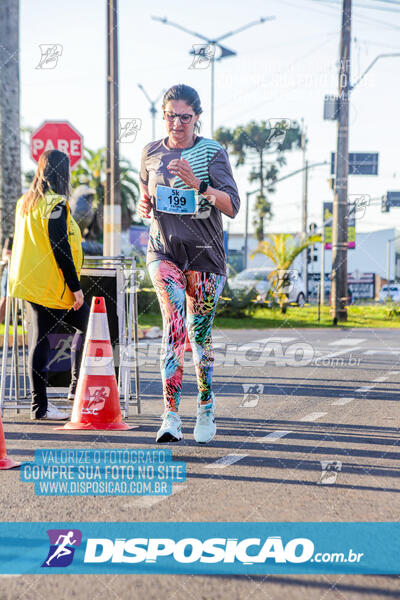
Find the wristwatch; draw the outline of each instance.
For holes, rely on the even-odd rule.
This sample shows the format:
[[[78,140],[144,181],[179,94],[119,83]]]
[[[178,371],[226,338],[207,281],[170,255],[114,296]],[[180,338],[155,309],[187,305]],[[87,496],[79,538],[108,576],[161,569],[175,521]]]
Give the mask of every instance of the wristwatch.
[[[206,191],[208,187],[208,183],[203,180],[200,183],[199,189],[199,193],[202,194],[204,194]]]

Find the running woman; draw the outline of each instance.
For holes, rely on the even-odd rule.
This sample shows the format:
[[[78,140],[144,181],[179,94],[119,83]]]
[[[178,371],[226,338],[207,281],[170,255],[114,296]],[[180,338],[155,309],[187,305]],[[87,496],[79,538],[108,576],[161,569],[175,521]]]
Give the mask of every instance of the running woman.
[[[163,338],[160,364],[165,408],[163,422],[155,440],[159,443],[176,442],[183,438],[180,418],[178,412],[181,396],[185,342],[187,332],[192,347],[198,387],[197,414],[194,437],[198,443],[208,443],[215,435],[215,398],[212,388],[212,378],[214,358],[211,333],[217,302],[226,281],[226,260],[224,245],[222,213],[234,219],[239,209],[240,201],[226,150],[217,142],[197,135],[199,128],[198,120],[202,110],[198,92],[187,85],[181,84],[172,87],[165,93],[162,105],[167,137],[147,144],[143,149],[140,176],[141,198],[137,208],[141,218],[149,218],[152,211],[147,258],[148,269],[157,294],[163,318]]]

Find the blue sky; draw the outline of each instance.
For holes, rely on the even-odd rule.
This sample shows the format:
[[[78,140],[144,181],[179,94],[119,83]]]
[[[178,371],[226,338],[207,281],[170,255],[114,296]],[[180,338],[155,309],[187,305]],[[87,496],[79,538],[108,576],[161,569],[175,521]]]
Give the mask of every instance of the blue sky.
[[[308,0],[249,0],[245,3],[220,0],[176,2],[119,0],[120,118],[142,118],[142,127],[134,143],[121,144],[121,153],[138,168],[142,147],[151,140],[151,122],[148,103],[136,84],[141,83],[153,98],[175,83],[186,83],[198,89],[203,106],[202,135],[210,136],[210,69],[189,69],[192,59],[189,52],[198,39],[150,19],[152,15],[164,17],[207,36],[218,36],[259,18],[274,15],[275,20],[256,26],[225,41],[225,45],[239,54],[216,63],[215,110],[215,126],[234,127],[249,121],[273,118],[304,119],[309,134],[308,157],[310,163],[328,160],[336,144],[336,123],[322,120],[324,94],[335,94],[337,90],[337,67],[341,16],[339,3]],[[105,108],[106,20],[105,0],[71,0],[65,2],[50,0],[21,0],[20,38],[21,78],[21,115],[23,124],[36,127],[46,120],[69,120],[83,134],[86,147],[95,148],[105,145],[106,133]],[[389,190],[400,190],[400,167],[399,160],[400,120],[398,114],[400,83],[400,57],[381,59],[351,95],[349,151],[380,152],[379,176],[374,177],[350,176],[349,194],[365,194],[374,199]],[[400,52],[400,12],[385,12],[388,3],[377,0],[362,0],[354,3],[352,35],[352,78],[353,83],[378,54]],[[277,185],[277,191],[272,197],[274,219],[266,226],[266,231],[298,231],[301,227],[302,177],[298,175]],[[311,171],[309,183],[309,221],[321,222],[323,201],[332,200],[332,194],[327,182],[329,175],[328,166]],[[379,206],[370,206],[356,225],[359,232],[395,226],[400,213],[393,209],[389,215],[382,215]],[[36,69],[40,56],[39,44],[62,44],[62,54],[55,69]],[[243,202],[247,190],[253,189],[247,181],[247,171],[243,168],[234,170]],[[281,176],[302,166],[302,154],[298,151],[287,156],[288,163],[281,171]],[[244,231],[244,209],[229,225],[231,232]],[[160,111],[157,117],[156,138],[165,135]],[[34,167],[26,149],[23,155],[23,168]]]

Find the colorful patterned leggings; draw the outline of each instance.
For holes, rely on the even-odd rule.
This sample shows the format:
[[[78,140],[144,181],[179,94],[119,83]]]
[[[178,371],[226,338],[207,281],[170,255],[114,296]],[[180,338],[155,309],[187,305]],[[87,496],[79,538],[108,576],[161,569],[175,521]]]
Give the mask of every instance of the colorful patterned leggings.
[[[214,356],[211,335],[211,331],[218,299],[223,289],[226,276],[196,271],[182,271],[173,263],[167,260],[155,260],[148,265],[149,272],[158,297],[163,319],[163,336],[160,362],[165,406],[167,411],[178,412],[181,394],[186,333],[187,332],[191,344],[196,372],[200,404],[206,404],[210,401]],[[187,300],[187,318],[185,324],[185,293]]]

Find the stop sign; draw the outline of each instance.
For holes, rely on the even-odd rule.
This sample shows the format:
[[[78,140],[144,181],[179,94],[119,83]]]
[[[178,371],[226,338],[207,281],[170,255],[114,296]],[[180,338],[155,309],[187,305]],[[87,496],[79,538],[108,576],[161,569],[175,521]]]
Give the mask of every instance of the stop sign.
[[[69,157],[72,169],[81,159],[83,154],[83,136],[67,121],[46,121],[32,134],[31,141],[31,155],[34,161],[38,162],[39,158],[44,151],[56,149],[66,153]]]

